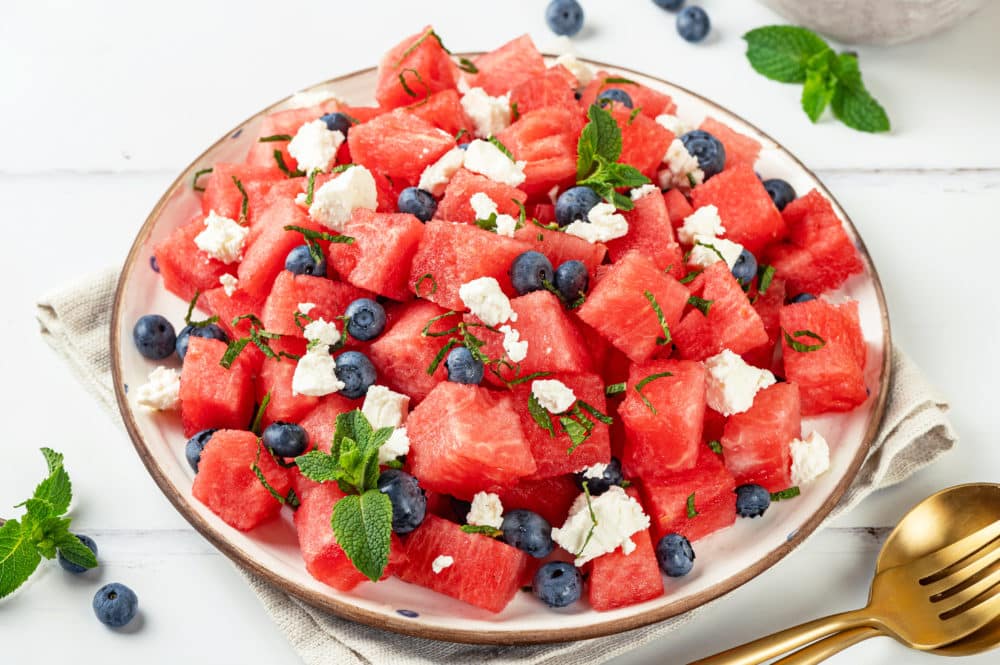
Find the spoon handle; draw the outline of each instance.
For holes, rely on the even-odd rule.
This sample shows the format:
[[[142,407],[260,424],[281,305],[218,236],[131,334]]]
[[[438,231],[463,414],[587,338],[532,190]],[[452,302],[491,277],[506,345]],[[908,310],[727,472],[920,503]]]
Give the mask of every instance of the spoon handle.
[[[847,631],[856,628],[874,625],[870,612],[866,609],[839,614],[811,621],[800,625],[734,648],[707,658],[692,662],[688,665],[758,665],[834,633]]]
[[[772,665],[817,665],[841,651],[866,640],[883,634],[875,628],[858,628],[833,635],[824,639],[809,645],[777,661]]]

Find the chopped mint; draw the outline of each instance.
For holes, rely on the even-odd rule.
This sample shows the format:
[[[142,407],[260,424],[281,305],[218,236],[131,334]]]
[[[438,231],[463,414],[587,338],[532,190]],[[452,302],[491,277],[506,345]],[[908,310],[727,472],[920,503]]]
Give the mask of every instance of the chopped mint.
[[[771,493],[770,497],[772,502],[774,502],[794,498],[801,494],[800,488],[797,486],[793,486],[778,492]]]
[[[543,429],[549,432],[551,438],[555,438],[555,430],[550,413],[539,402],[532,391],[528,398],[528,407],[529,413],[538,425]]]
[[[431,282],[431,289],[427,295],[432,295],[436,293],[438,288],[435,278],[431,273],[425,273],[418,278],[414,285],[414,289],[418,297],[423,297],[420,292],[421,285],[424,281],[429,279]]]
[[[776,272],[774,267],[770,265],[766,265],[761,268],[759,277],[758,292],[760,295],[764,295],[770,287]]]
[[[672,337],[662,309],[653,293],[646,289],[643,294],[653,309],[664,336],[657,339],[656,344],[661,346],[669,344],[672,340]]]
[[[195,294],[190,302],[186,313],[184,319],[185,324],[194,328],[202,328],[216,323],[220,320],[218,316],[213,316],[201,321],[193,321],[192,318],[196,304],[200,297],[201,292],[196,290]]]
[[[697,271],[692,271],[688,273],[682,278],[678,281],[682,284],[687,284],[693,281],[697,276],[701,274],[702,270],[695,270]]]
[[[233,175],[232,180],[239,191],[242,197],[241,201],[240,212],[238,220],[238,223],[242,225],[246,225],[247,221],[249,198],[247,193],[240,179]]]
[[[639,85],[636,81],[623,77],[608,77],[604,79],[601,87],[603,88],[608,85],[621,84]]]
[[[713,300],[708,300],[695,296],[690,296],[688,299],[688,303],[700,311],[704,316],[708,316]]]
[[[506,156],[512,161],[515,161],[514,157],[510,150],[497,138],[494,136],[490,136],[487,141],[492,144],[496,147]]]
[[[427,102],[430,96],[431,92],[429,87],[417,70],[412,68],[405,68],[399,73],[398,78],[405,92],[410,96],[415,98],[419,96],[407,83],[405,75],[409,72],[413,74],[417,82],[423,86],[424,90],[424,95],[422,101],[417,104],[418,106]]]
[[[205,187],[199,185],[198,182],[201,176],[212,173],[214,169],[210,167],[208,168],[200,169],[194,173],[192,180],[192,188],[196,191],[205,192]]]
[[[256,458],[251,468],[258,480],[262,485],[271,495],[276,500],[283,505],[287,504],[294,509],[298,508],[300,504],[299,500],[293,489],[290,489],[287,496],[281,495],[268,481],[259,465],[261,453],[264,446],[258,438]],[[268,454],[274,455],[268,449]]]
[[[717,440],[711,440],[707,444],[712,451],[718,455],[723,455],[723,449],[720,442]]]
[[[609,384],[605,389],[605,394],[608,396],[619,394],[625,392],[626,388],[626,383],[624,382],[619,383]]]
[[[492,538],[497,538],[503,535],[503,531],[488,525],[475,525],[467,524],[460,527],[460,530],[465,533],[472,534],[479,534],[488,536]]]
[[[313,202],[314,198],[315,182],[317,174],[320,174],[320,169],[313,169],[310,173],[308,179],[305,200],[304,202],[306,206],[311,206]]]
[[[635,120],[642,111],[642,107],[638,107],[633,109],[630,114],[627,123],[630,127]]]
[[[695,507],[695,493],[693,492],[687,497],[686,506],[686,510],[687,518],[691,519],[699,515],[699,514]]]
[[[475,64],[467,58],[463,57],[459,57],[458,67],[463,71],[472,74],[477,74],[479,71]]]
[[[654,415],[658,413],[658,411],[649,399],[642,393],[642,389],[650,383],[658,379],[674,376],[671,372],[661,372],[648,375],[635,385],[635,389],[644,403]]]
[[[330,171],[331,174],[337,174],[342,173],[355,166],[357,166],[353,163],[347,163],[334,166]]]
[[[294,138],[292,135],[284,134],[277,134],[258,138],[258,142],[283,142],[290,141]]]
[[[280,149],[276,149],[272,153],[277,166],[287,178],[301,177],[306,175],[304,171],[297,169],[293,171],[285,163],[283,154]]]
[[[591,520],[591,526],[585,539],[579,551],[573,554],[576,557],[580,557],[583,553],[591,540],[598,525],[598,521],[592,506],[591,495],[589,488],[589,480],[584,480],[582,484],[582,488],[586,498],[587,506]]]
[[[819,335],[809,330],[799,330],[791,334],[783,330],[784,336],[787,343],[791,348],[797,352],[814,352],[824,347],[826,343],[824,339]],[[807,337],[818,340],[819,344],[808,344],[797,341],[796,337]]]
[[[261,437],[263,418],[271,399],[271,392],[268,391],[259,405],[252,423],[251,431],[259,437],[260,435]]]

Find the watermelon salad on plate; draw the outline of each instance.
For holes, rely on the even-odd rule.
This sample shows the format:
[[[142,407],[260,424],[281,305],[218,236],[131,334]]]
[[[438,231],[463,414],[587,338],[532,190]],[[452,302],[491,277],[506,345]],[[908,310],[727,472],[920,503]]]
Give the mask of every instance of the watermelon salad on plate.
[[[474,58],[454,56],[430,27],[390,48],[375,71],[297,95],[256,116],[210,149],[165,196],[137,240],[117,296],[114,338],[119,397],[131,433],[154,477],[191,522],[242,563],[335,612],[395,630],[472,641],[565,639],[623,629],[675,614],[736,586],[780,558],[829,511],[862,459],[883,405],[887,331],[880,289],[853,230],[820,184],[774,143],[740,120],[684,90],[592,65],[569,54],[545,58],[526,35]]]

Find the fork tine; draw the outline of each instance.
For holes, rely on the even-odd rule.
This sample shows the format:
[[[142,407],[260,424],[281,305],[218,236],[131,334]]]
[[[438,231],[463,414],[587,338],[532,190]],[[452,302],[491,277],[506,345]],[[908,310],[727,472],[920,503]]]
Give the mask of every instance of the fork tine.
[[[987,592],[1000,583],[1000,568],[977,582],[936,604],[942,614],[946,613],[957,608]]]
[[[990,550],[982,553],[980,557],[967,563],[961,568],[933,583],[927,585],[926,589],[930,596],[945,593],[966,581],[976,574],[988,568],[1000,560],[1000,542],[992,543]]]
[[[1000,519],[966,537],[954,543],[922,557],[912,563],[912,572],[922,580],[946,569],[978,550],[1000,536]]]
[[[983,602],[946,620],[951,629],[956,631],[956,639],[960,639],[976,631],[1000,617],[1000,593]]]

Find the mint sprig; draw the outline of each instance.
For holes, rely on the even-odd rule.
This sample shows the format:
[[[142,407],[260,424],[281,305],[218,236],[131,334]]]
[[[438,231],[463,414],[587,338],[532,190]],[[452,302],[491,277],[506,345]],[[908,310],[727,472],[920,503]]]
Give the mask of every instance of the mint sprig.
[[[789,25],[772,25],[751,30],[743,36],[747,43],[747,57],[752,67],[763,76],[779,82],[803,84],[801,103],[803,109],[812,122],[816,123],[829,106],[835,117],[849,127],[863,132],[882,132],[890,130],[890,122],[886,112],[864,86],[855,53],[836,54],[826,41],[808,29]]]
[[[85,568],[97,567],[96,555],[68,530],[72,521],[65,516],[72,498],[72,485],[63,465],[63,455],[47,448],[42,447],[41,451],[46,460],[49,475],[38,484],[31,498],[14,507],[23,507],[27,510],[21,519],[0,520],[0,598],[10,595],[24,583],[35,571],[43,558],[53,559],[59,551],[70,562]]]
[[[589,122],[582,130],[578,144],[577,184],[591,188],[600,196],[617,208],[623,210],[630,210],[635,206],[630,197],[617,191],[620,188],[636,188],[651,182],[642,173],[630,165],[618,163],[622,148],[622,137],[620,129],[612,114],[596,105],[592,105],[588,111]]]

